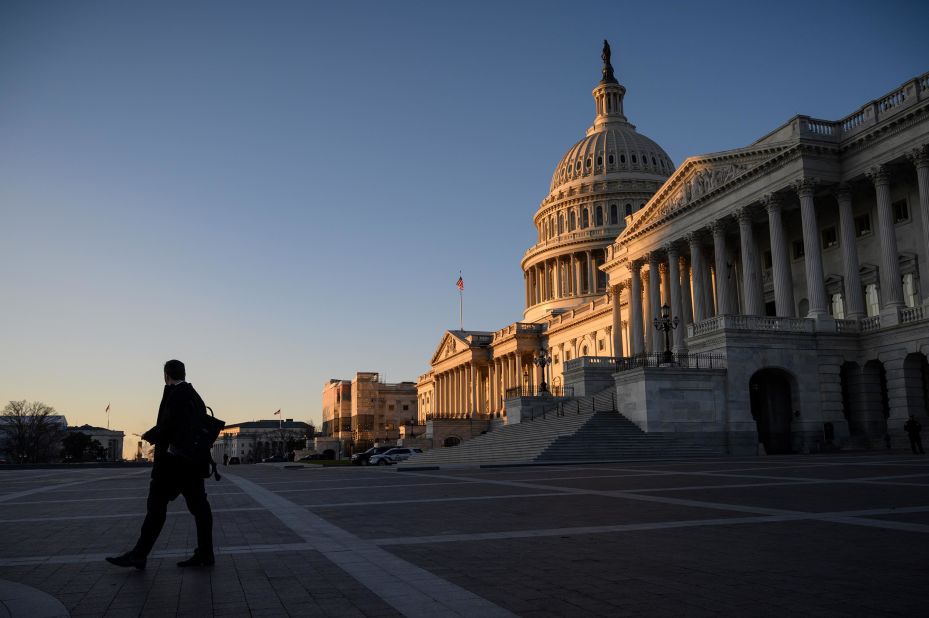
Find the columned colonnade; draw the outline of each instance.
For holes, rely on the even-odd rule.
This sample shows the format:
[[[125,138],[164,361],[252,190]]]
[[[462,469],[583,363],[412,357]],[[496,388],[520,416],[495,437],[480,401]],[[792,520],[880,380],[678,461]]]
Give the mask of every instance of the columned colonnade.
[[[526,306],[530,307],[547,301],[587,294],[603,293],[604,287],[600,279],[598,266],[605,262],[605,249],[592,249],[546,259],[529,267],[524,274],[525,284]]]
[[[629,294],[628,352],[633,355],[662,350],[662,337],[652,336],[652,320],[660,314],[660,304],[669,303],[672,315],[681,318],[682,325],[674,332],[674,348],[679,351],[684,349],[684,325],[723,314],[765,315],[762,269],[753,225],[764,210],[770,242],[775,315],[781,317],[797,317],[789,250],[782,216],[783,194],[767,194],[759,204],[749,204],[710,223],[708,227],[692,231],[667,243],[664,247],[627,261],[628,279],[610,282],[614,313],[619,310],[621,293]],[[880,304],[882,310],[905,306],[891,199],[891,177],[886,166],[880,165],[870,169],[866,175],[876,194],[877,232],[880,243]],[[816,182],[802,177],[789,187],[799,200],[806,293],[809,309],[804,317],[820,319],[830,316],[824,277],[820,229],[817,223]],[[866,316],[850,190],[847,184],[831,186],[831,193],[837,204],[846,318],[860,319]],[[922,226],[922,241],[929,247],[929,147],[923,147],[910,154],[909,160],[916,166]],[[732,227],[732,217],[738,223],[738,260],[728,252],[727,233]],[[621,317],[613,316],[613,350],[623,350],[622,331],[614,326],[622,323]],[[828,206],[820,203],[820,211]]]
[[[472,361],[435,374],[434,413],[437,417],[465,418],[480,414],[503,415],[505,394],[508,389],[522,386],[524,370],[529,372],[529,385],[536,384],[540,379],[540,370],[532,361],[532,357],[529,353],[511,352],[487,361]]]

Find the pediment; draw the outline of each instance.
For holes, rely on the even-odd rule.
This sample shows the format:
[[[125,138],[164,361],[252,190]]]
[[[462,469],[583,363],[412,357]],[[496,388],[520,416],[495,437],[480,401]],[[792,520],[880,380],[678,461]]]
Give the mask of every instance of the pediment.
[[[434,365],[442,360],[469,348],[470,346],[466,340],[453,334],[447,330],[431,359],[431,364]]]
[[[636,234],[652,226],[722,194],[736,186],[752,174],[752,170],[762,166],[793,145],[789,143],[780,143],[688,158],[674,173],[637,214],[620,236],[619,240]]]

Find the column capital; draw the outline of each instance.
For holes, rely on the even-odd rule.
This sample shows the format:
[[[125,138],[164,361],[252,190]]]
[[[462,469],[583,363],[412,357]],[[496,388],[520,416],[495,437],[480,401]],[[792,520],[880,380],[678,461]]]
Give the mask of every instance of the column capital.
[[[879,165],[870,168],[867,173],[868,178],[874,183],[875,187],[889,184],[890,179],[889,175],[889,171],[886,165]]]
[[[644,257],[648,263],[650,268],[654,265],[658,264],[660,260],[660,254],[654,250],[644,255]]]
[[[728,226],[726,222],[727,216],[722,216],[717,219],[712,221],[708,226],[713,233],[714,237],[720,234],[724,234]]]
[[[663,261],[658,264],[658,269],[661,274],[664,275],[668,272],[668,263]]]
[[[609,337],[612,331],[612,326],[610,325],[606,325],[604,328],[606,335]]]
[[[752,224],[753,220],[752,212],[748,206],[743,206],[738,208],[734,212],[734,214],[740,225],[740,226]]]
[[[667,254],[669,261],[673,260],[677,260],[679,255],[679,250],[676,242],[673,241],[666,244],[664,248]]]
[[[851,200],[851,190],[847,183],[840,183],[833,188],[833,194],[838,202],[846,202]]]
[[[792,183],[792,187],[797,193],[799,197],[812,197],[819,180],[811,177],[803,177],[798,179]]]
[[[781,210],[782,204],[781,198],[776,193],[768,193],[763,196],[761,201],[768,213],[772,214]]]
[[[916,168],[929,167],[929,145],[925,145],[912,149],[906,156]]]
[[[689,243],[691,247],[700,247],[703,245],[702,236],[698,231],[693,231],[688,233],[684,235],[685,240]]]
[[[640,273],[642,262],[640,257],[639,259],[630,260],[625,264],[632,275]]]

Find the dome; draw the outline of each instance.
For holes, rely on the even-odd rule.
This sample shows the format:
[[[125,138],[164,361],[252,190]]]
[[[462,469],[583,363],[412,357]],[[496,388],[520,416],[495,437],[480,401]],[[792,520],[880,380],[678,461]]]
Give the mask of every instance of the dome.
[[[598,129],[592,129],[586,136],[571,147],[555,168],[549,190],[553,192],[560,186],[575,180],[584,178],[594,180],[616,172],[628,172],[637,175],[652,175],[665,179],[675,170],[672,161],[662,148],[649,138],[635,131],[634,126],[626,122],[605,124]]]

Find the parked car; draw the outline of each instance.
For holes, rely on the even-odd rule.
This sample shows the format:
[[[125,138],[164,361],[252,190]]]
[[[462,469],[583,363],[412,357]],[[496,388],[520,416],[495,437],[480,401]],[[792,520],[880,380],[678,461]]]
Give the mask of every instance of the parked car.
[[[401,461],[405,461],[415,454],[423,452],[418,448],[409,448],[397,447],[389,450],[383,453],[372,456],[369,461],[370,465],[386,465],[395,464]]]
[[[375,455],[382,454],[394,448],[393,446],[379,446],[370,448],[364,452],[353,454],[351,460],[352,465],[370,465],[370,458]]]
[[[285,462],[288,460],[282,455],[273,455],[273,456],[265,458],[261,461],[264,463],[276,463]]]

